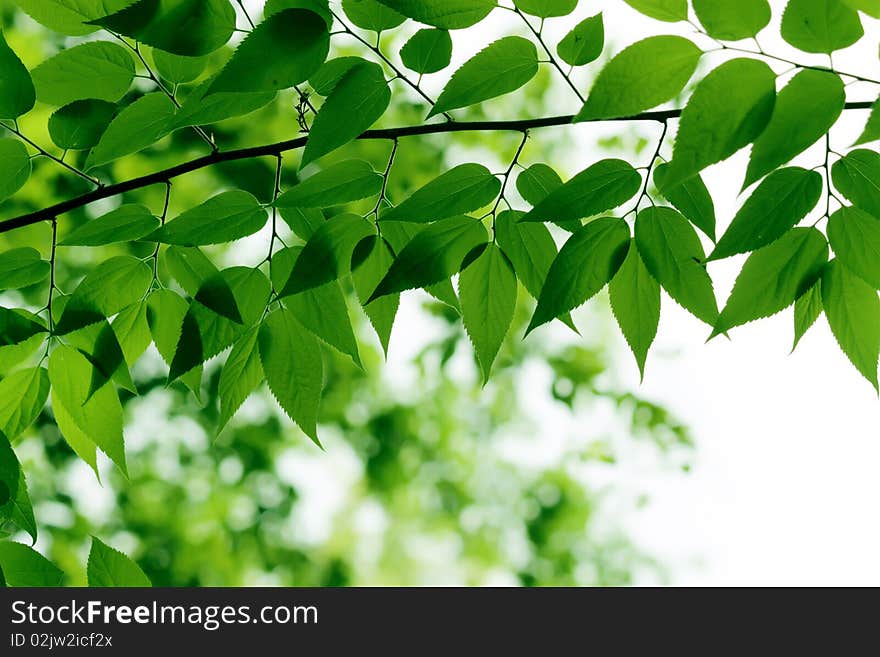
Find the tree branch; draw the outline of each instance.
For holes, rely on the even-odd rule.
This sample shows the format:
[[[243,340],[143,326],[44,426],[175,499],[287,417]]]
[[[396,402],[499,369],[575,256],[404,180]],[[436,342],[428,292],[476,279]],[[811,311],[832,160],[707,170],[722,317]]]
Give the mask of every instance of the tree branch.
[[[303,148],[308,140],[306,135],[297,138],[259,146],[226,151],[217,151],[163,170],[103,187],[45,208],[26,214],[0,221],[0,233],[35,224],[85,206],[96,201],[157,184],[164,183],[179,176],[220,163],[266,156],[276,156],[284,152]],[[391,140],[404,137],[433,134],[460,132],[521,131],[571,124],[574,115],[562,115],[530,119],[497,121],[450,122],[368,130],[356,138],[360,140],[379,139]],[[612,121],[617,122],[653,121],[662,122],[679,117],[682,109],[672,109],[646,112],[633,116],[589,121],[596,122]],[[846,102],[845,110],[871,109],[875,101]]]

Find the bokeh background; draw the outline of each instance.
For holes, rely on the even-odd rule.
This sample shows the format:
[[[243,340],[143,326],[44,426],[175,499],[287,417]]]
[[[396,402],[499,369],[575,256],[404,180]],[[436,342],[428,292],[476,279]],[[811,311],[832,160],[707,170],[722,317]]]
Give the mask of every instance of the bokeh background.
[[[521,339],[532,303],[521,293],[517,319],[488,386],[481,388],[469,343],[453,311],[425,294],[404,294],[387,361],[361,312],[350,308],[360,334],[364,371],[330,350],[319,431],[326,451],[318,450],[278,409],[265,390],[251,397],[228,428],[216,436],[218,360],[206,367],[201,401],[182,388],[164,386],[165,365],[152,349],[133,372],[142,396],[126,401],[129,482],[104,462],[101,483],[61,440],[48,409],[16,449],[25,468],[41,534],[37,548],[69,573],[71,584],[82,584],[90,533],[133,556],[157,585],[648,584],[880,584],[880,527],[875,519],[880,492],[880,403],[870,386],[850,367],[821,318],[792,356],[790,310],[705,344],[708,329],[664,296],[660,330],[642,383],[602,294],[575,314],[580,336],[558,323]],[[592,124],[533,131],[520,162],[549,162],[566,178],[601,157],[620,156],[644,166],[653,151],[661,127],[652,125]],[[403,139],[388,185],[395,201],[453,164],[475,160],[502,172],[519,144],[518,134],[461,134]],[[548,20],[543,33],[552,48],[580,18],[604,12],[607,57],[637,39],[656,33],[682,33],[708,49],[714,45],[686,24],[659,23],[641,16],[620,0],[582,0],[574,16]],[[239,186],[265,199],[272,193],[273,161],[269,158],[208,168],[175,181],[170,217],[226,187]],[[459,114],[475,119],[574,113],[579,101],[546,65],[524,90]],[[211,127],[222,148],[273,142],[296,134],[295,94],[280,94],[275,103],[254,114]],[[17,10],[11,0],[0,0],[0,14],[8,41],[31,68],[64,44]],[[0,216],[11,216],[79,192],[80,185],[42,161],[22,193],[0,205]],[[123,179],[170,165],[202,152],[203,144],[186,132],[178,132],[153,147],[114,166],[113,175]],[[529,34],[517,16],[497,9],[485,24],[454,33],[453,69],[497,35]],[[745,157],[741,154],[706,172],[722,230],[737,209]],[[834,56],[834,65],[878,79],[880,24],[863,16],[867,36],[859,44]],[[426,107],[395,80],[395,100],[380,125],[420,123]],[[211,253],[227,265],[260,263],[270,235],[265,233]],[[64,275],[72,280],[98,261],[124,247],[60,250]],[[764,50],[805,63],[828,63],[792,50],[777,35],[784,2],[773,2],[774,20],[759,37]],[[381,171],[391,146],[384,142],[358,142],[326,159],[365,158]],[[868,112],[848,112],[832,133],[832,147],[844,151],[864,125]],[[0,246],[32,245],[46,250],[48,227],[37,226],[0,237]],[[40,105],[21,122],[24,133],[46,146],[49,108]],[[725,299],[743,260],[734,258],[711,266],[719,297]],[[406,26],[382,35],[382,48],[392,59],[415,27]],[[69,228],[116,206],[118,198],[72,214],[62,223]],[[126,197],[161,210],[162,186]],[[42,290],[0,297],[3,302],[43,305]],[[847,88],[851,100],[874,100],[878,88],[854,83]],[[356,41],[334,36],[334,54],[362,54]],[[585,93],[602,60],[572,75]],[[437,96],[448,72],[424,78],[427,93]],[[286,156],[283,181],[295,184],[296,155]],[[825,154],[811,149],[798,159],[814,167]],[[703,59],[704,70],[731,55],[719,51]],[[260,17],[262,2],[245,2],[251,16]]]

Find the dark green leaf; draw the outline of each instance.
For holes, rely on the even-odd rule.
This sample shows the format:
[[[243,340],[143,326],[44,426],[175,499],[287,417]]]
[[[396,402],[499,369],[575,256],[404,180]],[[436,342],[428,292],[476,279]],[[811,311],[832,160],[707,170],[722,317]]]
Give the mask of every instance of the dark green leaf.
[[[50,264],[41,259],[39,252],[29,247],[20,247],[0,253],[0,290],[15,289],[23,288],[43,281],[49,276]]]
[[[404,45],[400,52],[402,62],[409,69],[421,74],[430,74],[441,70],[450,64],[452,52],[452,41],[448,31],[440,29],[422,29],[415,33]]]
[[[266,0],[263,11],[264,19],[273,15],[286,9],[307,9],[322,17],[329,31],[332,27],[334,19],[329,6],[329,0]]]
[[[582,21],[571,30],[559,43],[557,47],[557,52],[562,60],[572,66],[582,66],[595,60],[601,55],[604,45],[604,24],[602,14],[600,13]]]
[[[147,318],[151,334],[156,347],[166,364],[170,366],[174,359],[179,339],[182,333],[182,324],[189,307],[185,300],[173,291],[166,289],[160,289],[151,293],[148,299]],[[200,394],[202,367],[198,365],[179,378],[199,398]]]
[[[275,91],[246,93],[222,92],[207,94],[208,90],[212,83],[213,78],[200,84],[189,94],[176,114],[170,121],[169,130],[195,125],[206,125],[216,123],[230,118],[247,115],[268,104],[277,96]]]
[[[10,196],[20,189],[27,181],[31,172],[31,161],[26,147],[19,141],[11,139],[0,139],[0,201]]]
[[[739,210],[728,228],[707,260],[715,260],[754,250],[771,243],[784,234],[808,214],[815,206],[821,196],[823,184],[821,174],[798,167],[789,167],[773,172],[759,185]]]
[[[95,99],[113,102],[118,101],[128,91],[135,73],[135,65],[131,53],[120,45],[105,41],[96,41],[78,45],[62,51],[38,66],[32,72],[37,99],[48,104],[63,106],[78,100]]]
[[[459,29],[469,27],[483,20],[492,10],[496,5],[494,0],[378,0],[384,5],[393,9],[404,16],[425,24],[444,29]]]
[[[0,74],[0,119],[15,119],[31,110],[36,102],[35,89],[30,74],[16,54],[8,45],[4,35],[0,32]]]
[[[92,543],[87,564],[88,587],[151,587],[151,583],[140,567],[124,554],[108,546],[95,537],[92,537]]]
[[[381,343],[383,350],[387,356],[392,328],[399,304],[399,294],[391,294],[367,303],[369,296],[388,272],[394,260],[393,250],[384,239],[377,236],[365,239],[358,245],[353,260],[359,263],[352,272],[352,279],[358,297]]]
[[[654,182],[661,194],[690,221],[714,242],[716,221],[714,205],[712,198],[701,177],[697,175],[691,177],[680,183],[670,186],[666,184],[670,165],[660,164],[655,167],[653,176]]]
[[[0,546],[0,570],[6,582],[6,586],[13,587],[59,587],[64,579],[64,573],[43,556],[31,548],[23,544],[11,541],[1,541]]]
[[[306,207],[329,207],[343,204],[377,195],[381,189],[383,181],[382,175],[374,171],[370,164],[361,160],[344,160],[322,170],[280,195],[274,205],[279,208]]]
[[[124,109],[112,120],[87,158],[85,168],[88,169],[105,164],[125,155],[143,150],[171,132],[176,107],[165,94],[157,92],[143,96]]]
[[[153,49],[152,55],[156,70],[162,78],[174,84],[182,84],[189,83],[197,79],[205,69],[209,59],[205,56],[197,57],[188,57],[169,53],[159,49]]]
[[[716,39],[732,41],[755,37],[771,20],[771,8],[767,0],[693,0],[694,11],[708,34]]]
[[[47,332],[47,328],[39,321],[38,317],[21,310],[12,310],[0,306],[0,346],[14,345],[25,341],[38,334]]]
[[[827,231],[831,245],[838,260],[851,271],[859,276],[876,289],[880,289],[880,219],[858,208],[852,207],[843,207],[830,216]]]
[[[221,371],[218,387],[221,410],[218,432],[223,429],[250,394],[257,388],[264,378],[257,342],[258,330],[254,327],[236,341]]]
[[[139,204],[125,204],[97,218],[91,220],[69,233],[59,244],[63,246],[96,246],[137,240],[153,232],[159,225],[159,219],[153,215],[147,207]]]
[[[363,29],[380,32],[397,27],[406,20],[405,16],[375,0],[342,0],[342,8],[348,18],[357,26]]]
[[[194,296],[194,299],[217,314],[239,324],[243,321],[234,295],[222,272],[217,272],[202,283]]]
[[[96,145],[109,124],[116,114],[116,105],[102,100],[80,100],[65,106],[53,113],[49,119],[48,126],[49,132],[53,142],[61,149],[82,150],[90,148]]]
[[[840,0],[789,0],[782,18],[781,29],[782,38],[791,45],[805,52],[829,54],[854,44],[863,36],[864,32],[857,11]]]
[[[865,149],[857,149],[849,153],[834,164],[831,171],[833,184],[839,191],[856,206],[872,214],[876,217],[880,217],[880,154],[874,151]]]
[[[164,243],[188,246],[217,244],[233,241],[256,233],[264,226],[267,220],[266,210],[252,194],[241,190],[231,190],[219,194],[191,209],[186,211],[151,235],[149,239]]]
[[[370,62],[360,57],[352,56],[345,56],[328,60],[309,78],[309,84],[318,95],[327,97],[339,81],[346,73],[357,65]]]
[[[0,526],[11,520],[16,499],[18,495],[19,482],[23,479],[20,465],[7,437],[0,433]],[[0,381],[0,386],[4,382]]]

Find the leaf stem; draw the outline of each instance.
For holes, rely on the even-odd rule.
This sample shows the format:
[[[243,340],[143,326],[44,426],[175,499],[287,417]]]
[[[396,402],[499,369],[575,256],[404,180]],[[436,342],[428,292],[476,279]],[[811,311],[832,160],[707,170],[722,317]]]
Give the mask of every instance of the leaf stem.
[[[531,23],[526,17],[518,8],[514,7],[513,11],[518,15],[527,26],[547,54],[549,59],[549,63],[553,65],[568,85],[583,104],[585,100],[583,96],[558,62],[545,42],[542,35],[543,23],[542,18],[540,30],[536,30]]]
[[[63,159],[52,154],[27,137],[19,130],[17,126],[10,126],[4,122],[0,121],[1,125],[12,133],[19,137],[23,141],[38,151],[38,155],[46,157],[85,180],[95,185],[100,188],[103,187],[103,183],[98,179],[87,174],[83,171],[63,161]]]

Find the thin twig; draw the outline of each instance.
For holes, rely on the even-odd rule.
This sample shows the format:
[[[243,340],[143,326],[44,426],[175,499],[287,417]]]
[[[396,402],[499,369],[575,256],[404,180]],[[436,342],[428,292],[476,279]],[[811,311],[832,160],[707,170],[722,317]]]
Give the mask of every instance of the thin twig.
[[[11,126],[3,122],[0,122],[2,126],[17,136],[23,141],[37,150],[40,155],[46,157],[85,180],[99,187],[103,186],[103,183],[98,179],[89,175],[77,168],[63,161],[63,159],[52,154],[24,135],[17,127]]]
[[[548,63],[552,64],[557,70],[564,80],[577,96],[581,103],[586,102],[583,96],[561,66],[554,56],[549,48],[544,41],[541,33],[542,29],[536,30],[527,18],[518,8],[514,8],[515,13],[519,15],[547,54],[549,59]],[[540,26],[543,28],[543,18]]]

